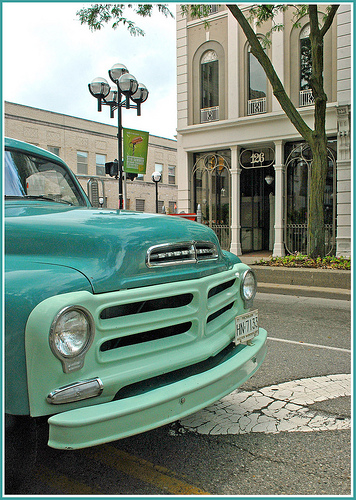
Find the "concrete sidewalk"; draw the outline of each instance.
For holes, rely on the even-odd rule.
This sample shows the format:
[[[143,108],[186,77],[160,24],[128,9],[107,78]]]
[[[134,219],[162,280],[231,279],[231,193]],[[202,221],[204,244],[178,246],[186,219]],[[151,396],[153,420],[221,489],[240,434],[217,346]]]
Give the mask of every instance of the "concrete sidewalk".
[[[241,261],[249,265],[255,271],[258,282],[258,292],[285,294],[291,295],[317,297],[346,300],[351,300],[351,271],[336,270],[330,269],[298,268],[294,268],[263,266],[257,264],[261,259],[268,260],[271,255],[265,252],[259,252],[261,253],[247,254],[240,256]]]

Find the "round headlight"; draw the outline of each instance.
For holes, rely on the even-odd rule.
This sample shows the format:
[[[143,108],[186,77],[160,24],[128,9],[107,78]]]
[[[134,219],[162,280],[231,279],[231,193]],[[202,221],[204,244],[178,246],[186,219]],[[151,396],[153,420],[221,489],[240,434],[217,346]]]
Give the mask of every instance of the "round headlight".
[[[70,306],[60,311],[54,320],[51,327],[49,340],[52,351],[56,357],[60,359],[62,363],[65,372],[77,370],[83,366],[84,356],[93,341],[94,333],[94,322],[90,312],[79,306]]]
[[[257,281],[254,272],[251,270],[247,270],[244,274],[242,279],[241,286],[241,293],[243,298],[245,302],[246,307],[250,306],[249,302],[251,302],[254,298],[256,294],[257,286]]]

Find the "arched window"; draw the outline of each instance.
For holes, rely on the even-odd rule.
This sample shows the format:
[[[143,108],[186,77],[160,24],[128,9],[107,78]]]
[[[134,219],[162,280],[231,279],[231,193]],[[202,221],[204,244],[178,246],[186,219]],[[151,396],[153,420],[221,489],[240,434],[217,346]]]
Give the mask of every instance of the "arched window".
[[[262,113],[266,112],[267,79],[264,71],[262,67],[255,56],[252,53],[250,48],[248,51],[248,115]]]
[[[208,50],[202,55],[201,62],[201,101],[202,121],[210,121],[219,119],[218,107],[219,105],[219,63],[217,53],[213,50]]]
[[[314,102],[310,85],[310,80],[312,72],[312,62],[311,45],[309,36],[310,32],[310,25],[308,24],[301,30],[300,35],[300,106],[305,106],[312,105]]]

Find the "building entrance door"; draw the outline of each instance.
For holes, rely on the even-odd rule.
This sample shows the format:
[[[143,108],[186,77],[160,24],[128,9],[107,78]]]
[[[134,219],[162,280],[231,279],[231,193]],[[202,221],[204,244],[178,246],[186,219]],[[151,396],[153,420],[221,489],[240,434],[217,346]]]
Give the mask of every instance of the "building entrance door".
[[[241,247],[243,253],[266,250],[270,250],[271,229],[274,224],[273,196],[274,192],[274,169],[272,166],[265,168],[241,169],[241,184],[240,198],[241,206],[240,210],[241,218]]]

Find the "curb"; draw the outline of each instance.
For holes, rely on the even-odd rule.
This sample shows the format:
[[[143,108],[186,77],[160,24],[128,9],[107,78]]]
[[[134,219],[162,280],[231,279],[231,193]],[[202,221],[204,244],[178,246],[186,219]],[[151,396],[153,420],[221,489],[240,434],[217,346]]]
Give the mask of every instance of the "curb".
[[[325,288],[319,287],[299,286],[280,284],[272,284],[268,283],[258,282],[257,293],[264,293],[288,295],[311,297],[326,298],[331,299],[351,301],[351,292],[352,291],[338,288]]]
[[[328,298],[351,301],[351,272],[349,271],[327,269],[301,268],[290,268],[250,265],[256,274],[258,285],[258,292],[282,294],[301,296]]]

